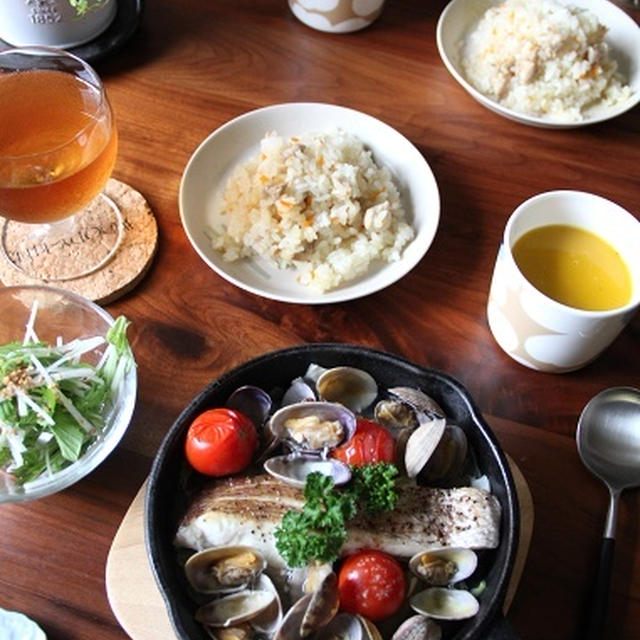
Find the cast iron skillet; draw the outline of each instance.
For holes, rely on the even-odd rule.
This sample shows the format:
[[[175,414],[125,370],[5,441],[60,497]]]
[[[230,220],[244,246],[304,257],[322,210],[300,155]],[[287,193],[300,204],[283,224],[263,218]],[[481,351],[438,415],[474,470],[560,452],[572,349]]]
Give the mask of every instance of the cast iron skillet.
[[[145,508],[145,535],[148,554],[154,575],[176,633],[181,640],[208,640],[207,635],[194,619],[195,604],[189,598],[185,579],[172,543],[178,522],[186,507],[188,496],[197,490],[202,480],[199,475],[189,471],[184,459],[183,450],[186,431],[193,418],[206,409],[223,405],[232,391],[245,384],[256,385],[268,391],[287,387],[291,380],[303,374],[311,362],[327,367],[347,364],[366,370],[374,376],[381,390],[394,386],[415,386],[428,393],[441,405],[449,418],[465,430],[470,446],[475,452],[480,469],[489,477],[493,491],[502,505],[502,522],[499,548],[484,555],[486,588],[480,599],[480,610],[476,616],[449,629],[445,628],[445,637],[455,640],[512,640],[518,637],[503,617],[501,612],[516,553],[519,528],[517,497],[512,477],[503,453],[493,434],[464,387],[454,379],[439,372],[418,366],[396,356],[362,347],[339,344],[310,344],[267,353],[236,368],[214,381],[192,400],[170,429],[159,449],[149,477]]]

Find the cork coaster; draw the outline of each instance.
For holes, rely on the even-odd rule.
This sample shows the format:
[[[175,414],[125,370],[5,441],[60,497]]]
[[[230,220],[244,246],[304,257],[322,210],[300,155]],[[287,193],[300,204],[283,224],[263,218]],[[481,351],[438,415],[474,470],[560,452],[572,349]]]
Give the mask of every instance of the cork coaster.
[[[123,182],[110,178],[105,188],[105,192],[120,208],[124,221],[124,232],[121,244],[113,258],[99,269],[87,275],[70,280],[50,282],[30,277],[15,269],[4,259],[0,258],[0,279],[5,286],[43,283],[69,290],[101,304],[109,303],[128,292],[143,278],[151,263],[157,247],[158,232],[156,219],[147,202],[141,194]],[[94,238],[90,233],[69,240],[78,245],[78,260],[91,249]],[[98,222],[91,227],[100,231],[97,235],[113,233],[113,229],[99,229]],[[37,252],[37,247],[27,247],[26,251]]]

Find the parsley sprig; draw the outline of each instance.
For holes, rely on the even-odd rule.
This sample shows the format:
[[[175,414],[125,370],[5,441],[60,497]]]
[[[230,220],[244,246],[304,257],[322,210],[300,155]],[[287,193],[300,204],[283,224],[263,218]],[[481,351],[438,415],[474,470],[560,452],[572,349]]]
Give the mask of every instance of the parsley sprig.
[[[347,536],[346,524],[361,511],[371,516],[394,508],[397,500],[395,481],[398,471],[393,464],[381,462],[360,467],[352,467],[352,480],[344,487],[335,487],[332,477],[315,472],[308,475],[304,491],[305,503],[301,511],[289,510],[283,518],[280,527],[275,530],[276,549],[290,567],[304,566],[313,562],[330,563],[337,559]]]

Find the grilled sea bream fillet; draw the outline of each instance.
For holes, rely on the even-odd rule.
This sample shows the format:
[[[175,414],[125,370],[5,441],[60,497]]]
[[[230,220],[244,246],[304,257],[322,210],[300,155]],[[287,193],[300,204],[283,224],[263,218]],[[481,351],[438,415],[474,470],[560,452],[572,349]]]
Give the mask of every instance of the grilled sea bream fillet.
[[[446,489],[420,487],[405,481],[397,481],[398,503],[394,510],[373,518],[357,517],[348,523],[348,538],[342,550],[343,555],[361,548],[376,548],[402,559],[407,559],[419,551],[435,547],[450,546],[480,549],[497,547],[499,541],[500,505],[496,497],[482,489],[470,487]],[[180,523],[175,540],[177,546],[197,550],[225,545],[249,545],[259,549],[273,568],[285,568],[285,562],[276,550],[274,532],[289,509],[301,510],[304,503],[302,490],[285,485],[268,474],[247,477],[229,478],[217,481],[197,496]]]

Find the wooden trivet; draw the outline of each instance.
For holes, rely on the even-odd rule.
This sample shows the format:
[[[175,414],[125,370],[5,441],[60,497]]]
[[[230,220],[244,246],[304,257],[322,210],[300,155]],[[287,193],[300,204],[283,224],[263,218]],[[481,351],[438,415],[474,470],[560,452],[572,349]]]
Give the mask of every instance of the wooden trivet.
[[[74,292],[101,304],[107,304],[128,292],[143,278],[151,263],[157,247],[158,231],[156,219],[145,198],[130,186],[118,180],[110,179],[105,188],[105,193],[120,207],[124,220],[124,234],[122,242],[113,258],[101,268],[91,274],[70,280],[49,282],[27,276],[14,268],[4,259],[0,257],[0,279],[4,285],[47,284]]]
[[[145,481],[131,504],[112,542],[106,565],[106,583],[107,595],[112,609],[119,623],[133,640],[172,640],[176,639],[165,605],[156,585],[147,557],[144,535],[144,502],[146,487]],[[532,496],[525,479],[514,461],[509,458],[509,462],[516,486],[520,508],[520,535],[517,555],[504,605],[504,614],[508,610],[517,589],[528,552],[532,533],[534,516]]]

